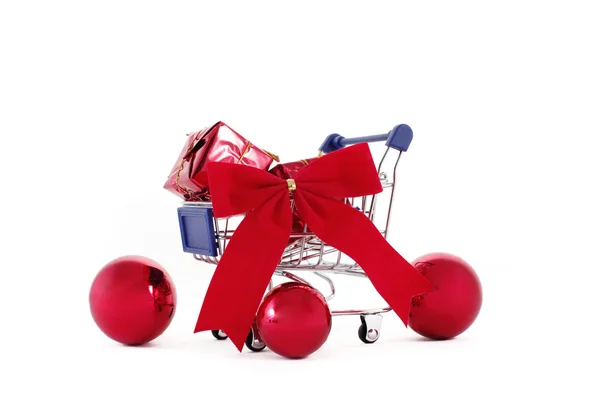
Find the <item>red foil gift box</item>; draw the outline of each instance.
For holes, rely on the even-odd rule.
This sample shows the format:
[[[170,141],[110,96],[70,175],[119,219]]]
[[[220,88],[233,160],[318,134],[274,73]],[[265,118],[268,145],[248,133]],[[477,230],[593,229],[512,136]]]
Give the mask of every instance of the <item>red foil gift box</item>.
[[[314,161],[317,158],[311,158],[298,161],[286,163],[279,164],[272,168],[269,172],[283,179],[294,179],[302,168]]]
[[[207,162],[221,162],[241,164],[265,170],[269,168],[274,160],[278,161],[277,156],[257,147],[223,122],[217,123],[200,131],[190,134],[182,151],[169,175],[164,188],[188,201],[210,201],[210,191],[206,169]]]
[[[294,179],[302,168],[314,161],[317,158],[311,158],[298,161],[279,164],[272,168],[269,172],[283,179]],[[294,206],[293,212],[292,231],[292,235],[304,233],[305,227],[305,223]],[[289,245],[299,240],[299,237],[290,237]],[[306,228],[308,233],[308,228]]]

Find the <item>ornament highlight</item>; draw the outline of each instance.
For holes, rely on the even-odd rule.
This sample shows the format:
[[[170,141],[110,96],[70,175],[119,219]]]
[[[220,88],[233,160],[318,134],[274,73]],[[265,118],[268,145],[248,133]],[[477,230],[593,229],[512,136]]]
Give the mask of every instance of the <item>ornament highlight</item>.
[[[420,257],[413,261],[414,267],[435,286],[434,290],[413,298],[411,312],[409,318],[409,326],[417,333],[428,338],[438,340],[450,339],[459,335],[468,329],[478,316],[482,302],[482,288],[477,274],[469,264],[459,257],[445,253],[432,253]]]
[[[125,256],[116,259],[104,266],[97,274],[91,286],[89,297],[90,310],[93,318],[100,330],[110,338],[125,345],[140,345],[154,340],[164,332],[172,321],[176,307],[176,291],[172,281],[166,270],[156,262],[148,258],[140,256]]]
[[[274,288],[266,295],[259,308],[256,318],[258,330],[262,340],[270,350],[284,357],[295,359],[304,358],[316,351],[324,344],[329,335],[331,328],[331,314],[326,300],[320,292],[308,285],[296,282],[287,282]]]

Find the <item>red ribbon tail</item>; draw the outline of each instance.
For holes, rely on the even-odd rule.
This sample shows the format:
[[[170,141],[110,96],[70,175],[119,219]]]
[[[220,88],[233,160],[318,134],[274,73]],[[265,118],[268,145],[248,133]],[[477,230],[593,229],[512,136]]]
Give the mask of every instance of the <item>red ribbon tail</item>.
[[[377,291],[407,326],[408,322],[412,297],[434,290],[434,286],[393,248],[369,219],[361,212],[337,200],[320,197],[308,192],[296,191],[296,205],[305,221],[311,229],[320,239],[351,257],[363,269]]]
[[[206,293],[194,332],[209,330],[223,330],[238,349],[242,350],[263,296],[288,240],[291,227],[290,202],[287,191],[282,191],[280,196],[275,196],[263,205],[249,212],[237,228],[235,233],[229,242],[219,262]]]

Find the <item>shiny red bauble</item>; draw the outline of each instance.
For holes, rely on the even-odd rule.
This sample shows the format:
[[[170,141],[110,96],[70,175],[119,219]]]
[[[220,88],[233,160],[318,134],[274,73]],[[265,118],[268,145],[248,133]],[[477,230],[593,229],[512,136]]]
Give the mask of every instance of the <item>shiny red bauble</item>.
[[[152,260],[141,256],[126,256],[114,260],[103,267],[96,276],[92,284],[89,295],[90,308],[93,319],[102,332],[115,341],[128,345],[140,345],[153,340],[163,333],[172,321],[176,307],[176,290],[169,275],[159,264]]]
[[[482,302],[482,290],[479,278],[471,266],[459,257],[445,253],[432,253],[420,257],[413,261],[413,265],[434,285],[436,289],[423,295],[413,298],[411,312],[409,320],[409,326],[420,335],[437,340],[450,339],[462,333],[469,328],[478,316]]]
[[[326,300],[320,292],[306,284],[295,282],[288,282],[276,287],[267,294],[260,305],[256,318],[258,330],[262,340],[270,350],[282,356],[294,359],[306,357],[320,348],[325,342],[330,332],[332,319],[330,311]]]

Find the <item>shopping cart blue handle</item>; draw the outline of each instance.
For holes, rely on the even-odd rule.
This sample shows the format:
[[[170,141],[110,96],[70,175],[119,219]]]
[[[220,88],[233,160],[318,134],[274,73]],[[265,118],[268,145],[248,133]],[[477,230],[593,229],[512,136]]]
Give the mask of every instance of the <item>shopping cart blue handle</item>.
[[[413,133],[411,128],[404,123],[393,128],[389,133],[352,138],[346,138],[338,134],[331,134],[328,136],[320,147],[319,150],[325,153],[329,153],[333,151],[341,149],[349,145],[366,142],[367,143],[386,141],[386,146],[393,148],[399,151],[407,151],[413,138]]]

